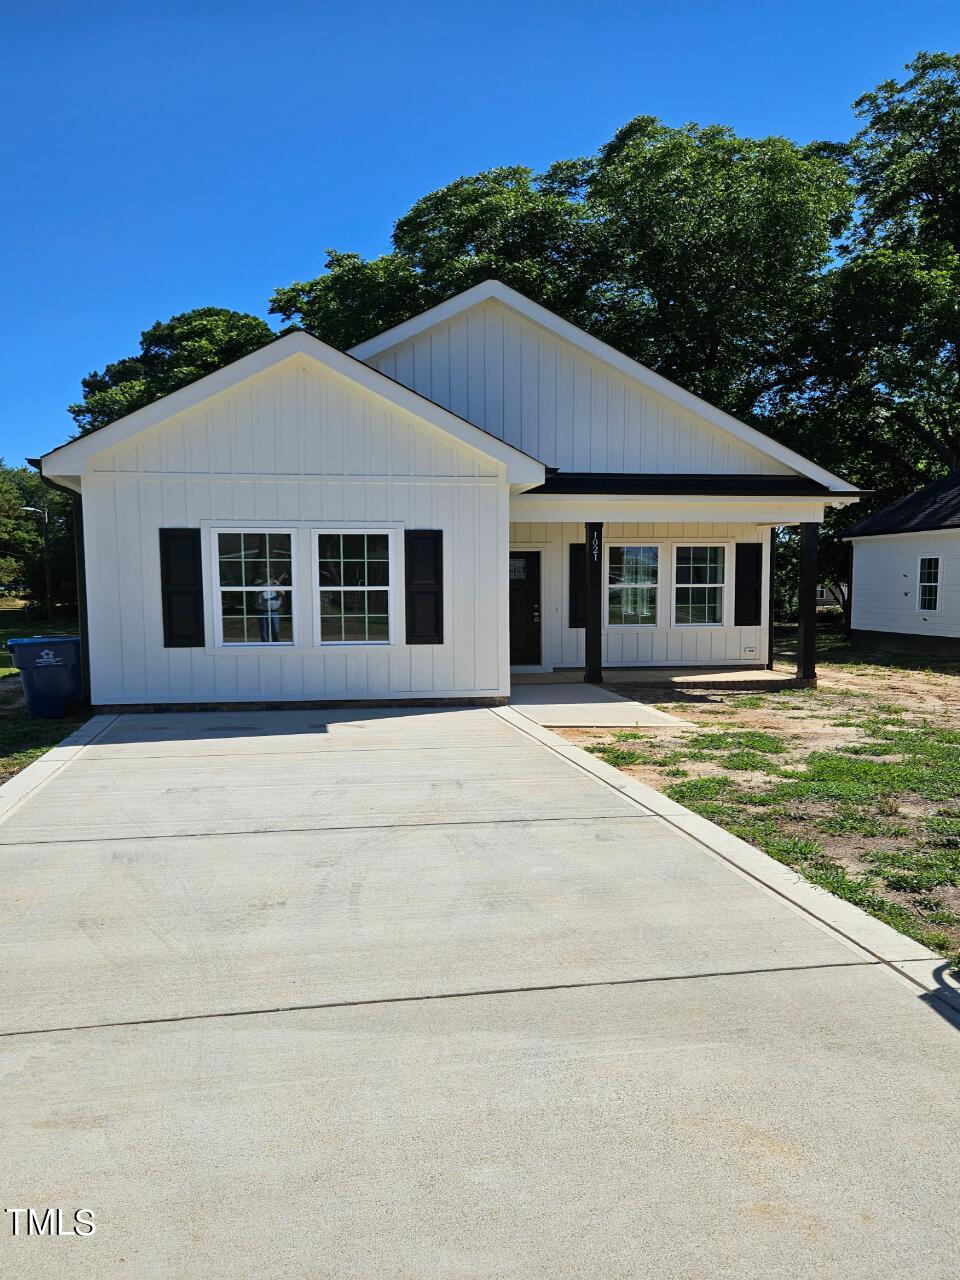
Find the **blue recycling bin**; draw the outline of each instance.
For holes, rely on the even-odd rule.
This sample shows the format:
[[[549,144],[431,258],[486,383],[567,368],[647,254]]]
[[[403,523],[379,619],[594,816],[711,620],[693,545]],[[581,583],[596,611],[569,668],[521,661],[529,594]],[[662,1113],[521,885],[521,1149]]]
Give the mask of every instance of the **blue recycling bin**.
[[[81,643],[79,637],[42,636],[8,640],[7,645],[12,655],[15,666],[20,670],[27,711],[32,718],[62,718],[68,705],[79,703],[81,695]]]

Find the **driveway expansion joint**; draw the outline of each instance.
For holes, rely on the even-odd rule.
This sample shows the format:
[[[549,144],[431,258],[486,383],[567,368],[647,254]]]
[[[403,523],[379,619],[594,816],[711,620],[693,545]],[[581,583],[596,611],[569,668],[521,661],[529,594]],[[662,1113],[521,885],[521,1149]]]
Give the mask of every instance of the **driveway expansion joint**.
[[[0,1040],[52,1034],[234,1018],[268,1016],[276,1014],[474,999],[565,991],[575,991],[773,974],[878,967],[885,963],[880,959],[826,962],[803,965],[789,965],[737,970],[728,970],[614,979],[603,979],[466,990],[295,1004],[248,1009],[219,1011],[39,1028],[32,1028],[0,1032]]]

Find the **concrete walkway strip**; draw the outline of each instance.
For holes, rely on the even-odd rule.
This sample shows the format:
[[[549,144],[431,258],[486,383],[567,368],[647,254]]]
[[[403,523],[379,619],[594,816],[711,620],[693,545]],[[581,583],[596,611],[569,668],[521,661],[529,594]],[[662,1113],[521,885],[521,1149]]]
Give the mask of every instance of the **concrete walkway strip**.
[[[811,883],[760,850],[673,801],[655,789],[629,777],[572,744],[506,707],[494,709],[495,714],[633,801],[644,812],[654,814],[698,842],[703,847],[853,945],[891,968],[901,976],[960,1012],[960,983],[949,972],[943,957],[902,934],[848,902]]]
[[[608,689],[593,685],[564,682],[555,684],[545,683],[518,684],[513,688],[509,706],[544,727],[597,727],[625,729],[666,725],[681,725],[682,721],[653,707],[622,696]]]
[[[118,719],[113,715],[98,715],[93,717],[33,762],[0,786],[0,824],[20,804],[48,782],[66,766],[78,758],[81,752],[102,737]]]

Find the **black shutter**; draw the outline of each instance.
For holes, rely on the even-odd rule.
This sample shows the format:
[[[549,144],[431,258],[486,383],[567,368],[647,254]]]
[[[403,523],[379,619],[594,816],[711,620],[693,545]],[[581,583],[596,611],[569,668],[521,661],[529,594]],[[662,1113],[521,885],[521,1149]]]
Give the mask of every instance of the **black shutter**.
[[[569,627],[574,628],[586,628],[586,543],[571,543],[569,549]]]
[[[734,626],[754,626],[760,624],[761,614],[762,543],[737,543],[736,549]]]
[[[443,601],[442,530],[409,530],[405,532],[406,643],[411,644],[439,644],[443,642]]]
[[[201,546],[201,533],[199,529],[163,528],[159,530],[164,647],[202,647],[205,641],[203,605]]]

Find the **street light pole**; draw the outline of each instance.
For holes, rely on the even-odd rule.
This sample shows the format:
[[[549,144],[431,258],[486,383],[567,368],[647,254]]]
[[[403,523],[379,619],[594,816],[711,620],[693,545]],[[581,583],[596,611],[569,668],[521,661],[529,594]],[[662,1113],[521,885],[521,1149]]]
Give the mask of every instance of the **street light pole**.
[[[29,506],[24,506],[20,509],[41,515],[43,527],[43,554],[45,590],[46,619],[49,624],[53,622],[52,582],[49,549],[49,507],[40,508]]]

